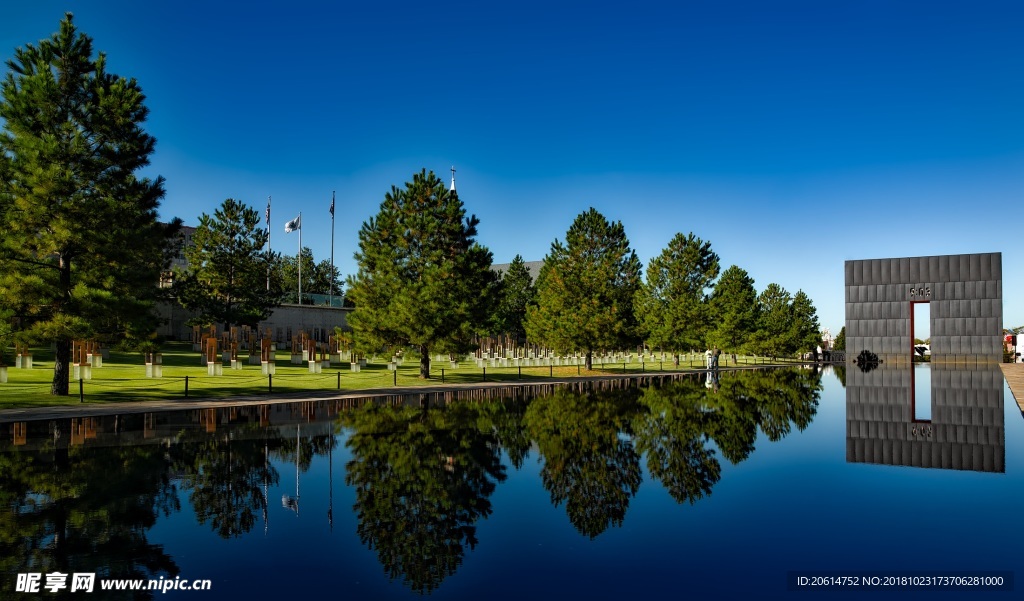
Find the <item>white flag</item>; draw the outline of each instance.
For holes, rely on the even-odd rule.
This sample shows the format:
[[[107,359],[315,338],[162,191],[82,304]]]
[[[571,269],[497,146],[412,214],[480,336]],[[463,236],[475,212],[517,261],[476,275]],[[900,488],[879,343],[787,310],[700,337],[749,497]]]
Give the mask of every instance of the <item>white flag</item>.
[[[285,232],[290,233],[296,230],[301,229],[300,216],[292,220],[287,222],[285,225]]]

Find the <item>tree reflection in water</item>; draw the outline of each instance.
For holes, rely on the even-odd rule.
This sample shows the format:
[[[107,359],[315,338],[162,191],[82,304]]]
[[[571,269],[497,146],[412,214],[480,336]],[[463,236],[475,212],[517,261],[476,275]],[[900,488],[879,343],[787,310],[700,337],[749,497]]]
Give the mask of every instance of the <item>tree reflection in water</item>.
[[[662,482],[675,501],[693,503],[709,494],[721,477],[721,467],[711,442],[725,459],[734,464],[744,461],[753,451],[759,427],[770,441],[778,441],[790,432],[792,423],[802,430],[808,426],[815,415],[821,392],[820,374],[815,370],[767,370],[734,372],[723,377],[716,389],[709,389],[696,380],[683,380],[657,388],[647,388],[639,401],[645,410],[638,413],[634,427],[638,450],[646,456],[648,469],[652,476]]]
[[[636,413],[639,389],[631,388],[623,390],[596,391],[580,395],[564,389],[549,396],[534,399],[527,410],[524,423],[544,459],[541,476],[544,487],[550,492],[552,502],[557,506],[564,502],[571,524],[583,534],[593,539],[612,525],[621,525],[631,498],[638,490],[641,480],[640,459],[629,438],[631,417]]]
[[[367,406],[341,416],[341,424],[354,430],[347,443],[354,457],[347,465],[346,483],[356,489],[357,528],[361,541],[375,551],[390,579],[400,579],[413,590],[424,594],[432,591],[461,564],[467,545],[471,550],[477,545],[475,521],[491,514],[491,496],[498,482],[506,480],[505,468],[501,465],[494,423],[480,405],[459,403],[442,409],[404,407],[390,408]]]
[[[0,573],[11,576],[0,583],[0,597],[14,598],[14,574],[31,572],[92,573],[108,578],[142,578],[173,577],[179,573],[178,565],[164,551],[162,545],[149,543],[147,533],[161,514],[168,515],[179,510],[175,487],[170,481],[163,449],[155,445],[93,448],[67,446],[68,432],[58,427],[54,444],[41,451],[11,451],[0,454],[0,559]],[[153,595],[148,591],[124,592],[104,598],[150,599]],[[47,593],[48,598],[77,597],[66,589],[57,594]]]
[[[340,424],[352,431],[347,444],[354,457],[347,465],[346,483],[356,488],[357,531],[363,543],[376,552],[388,576],[421,593],[430,592],[458,569],[467,548],[476,547],[476,521],[491,514],[490,495],[506,477],[499,451],[505,450],[515,468],[522,465],[534,440],[541,457],[541,480],[555,507],[564,504],[571,524],[591,540],[613,526],[622,526],[630,501],[641,485],[641,454],[645,455],[651,476],[664,484],[673,499],[691,504],[708,495],[723,473],[717,454],[736,464],[752,454],[759,428],[771,442],[786,436],[794,425],[803,430],[815,415],[821,387],[818,371],[769,370],[728,373],[712,389],[693,378],[656,387],[590,385],[584,393],[562,388],[552,394],[524,401],[458,402],[435,408],[368,406],[340,415]]]
[[[251,531],[260,515],[265,515],[267,500],[264,495],[265,485],[277,485],[280,476],[269,461],[268,451],[276,451],[285,443],[281,436],[271,436],[269,431],[262,432],[267,436],[235,437],[228,431],[213,435],[192,431],[187,438],[172,448],[175,472],[181,474],[183,488],[189,492],[189,499],[199,523],[209,523],[214,531],[223,538],[237,537]],[[247,426],[252,430],[259,429],[257,424]]]

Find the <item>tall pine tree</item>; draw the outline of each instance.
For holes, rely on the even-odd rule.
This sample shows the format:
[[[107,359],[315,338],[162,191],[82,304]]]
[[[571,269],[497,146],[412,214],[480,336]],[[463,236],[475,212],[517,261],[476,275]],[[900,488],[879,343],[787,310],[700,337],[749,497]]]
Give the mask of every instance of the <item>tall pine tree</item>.
[[[819,321],[813,303],[807,294],[800,289],[794,296],[791,306],[792,320],[790,327],[790,352],[810,352],[820,345],[822,340]]]
[[[715,286],[710,300],[712,327],[708,337],[708,343],[730,352],[745,352],[758,325],[758,300],[753,280],[745,270],[733,265],[724,271]]]
[[[584,351],[586,358],[586,369],[591,370],[594,350],[627,348],[639,340],[636,320],[633,309],[634,297],[641,284],[641,263],[632,249],[621,222],[611,223],[593,207],[576,218],[567,233],[565,245],[556,239],[546,257],[537,281],[538,305],[528,307],[526,325],[527,336],[531,341],[554,349],[559,352]]]
[[[711,250],[711,244],[696,237],[691,233],[686,236],[678,232],[664,250],[647,265],[646,280],[636,296],[636,314],[649,344],[658,348],[666,348],[674,351],[701,348],[704,344],[710,321],[707,293],[719,273],[719,256]]]
[[[517,255],[509,265],[508,272],[501,275],[500,284],[499,301],[495,310],[492,330],[493,334],[506,334],[518,339],[525,338],[525,323],[527,307],[535,302],[536,292],[531,275],[521,255]]]
[[[189,264],[188,272],[175,284],[175,292],[182,306],[197,313],[199,317],[192,322],[200,324],[222,324],[225,332],[235,325],[257,326],[259,321],[267,319],[275,308],[281,304],[283,292],[280,270],[273,267],[280,261],[277,254],[264,249],[269,233],[261,227],[259,211],[231,198],[225,200],[212,216],[204,213],[199,217],[199,225],[192,237],[192,245],[184,251]]]
[[[475,241],[479,221],[474,215],[467,218],[465,209],[455,190],[449,190],[433,172],[423,170],[402,188],[393,187],[386,195],[376,216],[363,224],[359,233],[358,272],[348,279],[348,297],[356,306],[348,318],[358,344],[366,351],[414,345],[420,352],[420,377],[430,378],[430,352],[435,351],[458,353],[472,349],[474,335],[487,327],[497,275],[491,271],[492,256],[490,251]]]
[[[0,304],[14,311],[27,331],[22,334],[38,342],[53,343],[56,349],[51,393],[68,395],[72,340],[79,337],[117,338],[143,336],[154,330],[153,307],[168,242],[180,223],[158,224],[157,209],[164,194],[163,181],[137,177],[136,172],[147,165],[156,141],[141,128],[148,114],[138,82],[108,73],[104,53],[94,57],[92,39],[77,30],[69,13],[52,37],[16,50],[2,85],[0,154]]]
[[[793,323],[791,305],[792,297],[784,288],[775,283],[770,283],[758,297],[758,329],[753,338],[754,351],[774,358],[790,352],[792,348],[791,328]]]

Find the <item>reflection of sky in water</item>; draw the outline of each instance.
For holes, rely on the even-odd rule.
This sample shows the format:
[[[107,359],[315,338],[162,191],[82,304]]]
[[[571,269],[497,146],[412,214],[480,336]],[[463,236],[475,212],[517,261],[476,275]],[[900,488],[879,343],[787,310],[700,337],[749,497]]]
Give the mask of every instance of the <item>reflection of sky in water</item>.
[[[692,595],[761,598],[821,598],[786,591],[786,573],[795,570],[1018,570],[1024,556],[1024,521],[1019,519],[1019,501],[1024,498],[1023,421],[1010,393],[1005,391],[1005,474],[930,469],[847,462],[847,393],[831,370],[822,375],[823,388],[812,423],[801,433],[795,426],[782,440],[770,443],[761,431],[748,458],[733,466],[709,440],[721,465],[721,476],[707,497],[679,505],[650,474],[642,457],[642,482],[629,503],[622,526],[611,526],[590,540],[570,524],[565,502],[556,507],[539,479],[544,462],[535,443],[518,471],[502,453],[507,477],[490,496],[491,515],[476,521],[477,548],[465,550],[461,565],[428,597],[437,599],[682,598]],[[182,511],[160,519],[147,535],[151,543],[162,544],[187,578],[213,578],[214,594],[251,599],[273,599],[329,593],[333,599],[419,598],[399,581],[389,582],[376,553],[358,540],[355,490],[345,485],[346,465],[354,456],[346,444],[353,433],[343,429],[332,455],[315,457],[308,471],[299,474],[299,514],[281,506],[281,495],[295,496],[295,462],[273,459],[280,480],[267,488],[269,524],[265,534],[261,517],[250,533],[228,540],[217,537],[208,525],[197,525],[186,493],[181,492]],[[871,590],[866,599],[906,598],[907,591]],[[326,514],[333,500],[333,531]],[[986,593],[984,598],[1008,598],[1002,593]]]

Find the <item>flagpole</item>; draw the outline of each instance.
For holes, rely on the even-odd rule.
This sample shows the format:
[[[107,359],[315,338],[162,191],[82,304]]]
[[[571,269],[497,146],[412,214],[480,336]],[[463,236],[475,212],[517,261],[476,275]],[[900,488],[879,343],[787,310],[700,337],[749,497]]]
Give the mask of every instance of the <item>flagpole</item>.
[[[271,243],[271,224],[270,220],[271,196],[268,194],[268,201],[266,213],[267,227],[268,238],[267,245],[268,255],[272,252]],[[270,281],[271,267],[268,263],[267,274],[267,279],[266,284],[268,293],[270,290]]]
[[[335,207],[335,191],[332,191],[332,199],[331,210],[332,226],[331,249],[331,270],[329,275],[330,279],[329,290],[329,306],[333,306],[334,268],[334,239]]]
[[[299,251],[297,256],[298,260],[298,304],[301,305],[301,262],[302,240],[302,234],[301,213],[300,211],[298,220],[299,228]]]

